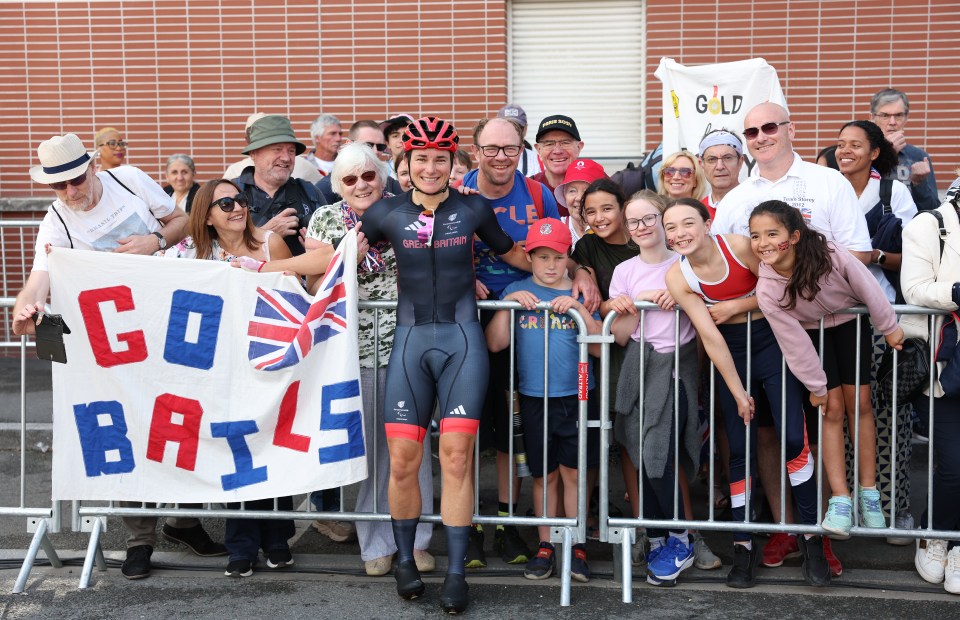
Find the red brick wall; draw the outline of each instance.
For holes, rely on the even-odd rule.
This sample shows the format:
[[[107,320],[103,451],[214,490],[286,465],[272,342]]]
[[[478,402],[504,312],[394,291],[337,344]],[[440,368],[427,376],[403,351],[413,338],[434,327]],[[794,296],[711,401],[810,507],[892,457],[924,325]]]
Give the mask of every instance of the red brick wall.
[[[907,92],[912,109],[906,128],[908,141],[930,152],[938,182],[942,191],[956,176],[954,170],[960,163],[955,141],[960,134],[959,88],[960,68],[960,4],[954,0],[882,0],[851,2],[792,0],[786,2],[647,0],[647,52],[649,77],[646,116],[648,127],[657,127],[662,93],[661,83],[652,76],[661,57],[671,57],[682,64],[694,65],[761,57],[777,69],[797,131],[796,150],[805,158],[812,159],[822,147],[835,143],[841,125],[850,120],[868,118],[870,97],[881,88],[893,87]],[[658,131],[648,131],[647,150],[659,141]]]
[[[309,124],[320,112],[336,114],[347,125],[362,117],[380,120],[396,113],[435,114],[449,118],[467,134],[478,118],[496,111],[506,100],[506,17],[504,1],[271,0],[251,2],[158,0],[149,3],[129,2],[0,3],[0,45],[5,83],[19,86],[3,89],[4,113],[0,119],[0,197],[7,198],[46,193],[32,183],[26,170],[35,162],[36,144],[58,133],[75,132],[92,149],[94,132],[105,125],[119,127],[130,144],[129,161],[161,180],[166,156],[183,151],[196,158],[199,180],[210,179],[242,156],[244,122],[254,110],[289,115],[302,141],[309,143]]]

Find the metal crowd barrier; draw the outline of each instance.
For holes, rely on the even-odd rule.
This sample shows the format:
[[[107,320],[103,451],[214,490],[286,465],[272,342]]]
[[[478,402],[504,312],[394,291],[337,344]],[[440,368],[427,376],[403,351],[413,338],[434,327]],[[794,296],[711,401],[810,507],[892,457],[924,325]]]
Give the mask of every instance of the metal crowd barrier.
[[[588,498],[586,467],[586,435],[588,427],[600,427],[599,527],[600,541],[620,545],[619,553],[614,553],[622,582],[624,603],[632,601],[632,567],[630,555],[637,528],[650,527],[762,532],[824,533],[818,526],[778,523],[765,524],[750,521],[750,488],[747,484],[746,521],[740,524],[715,519],[713,484],[710,485],[707,520],[677,519],[679,494],[675,496],[673,519],[657,520],[643,518],[642,495],[640,499],[640,518],[613,518],[609,516],[609,447],[612,440],[611,397],[609,390],[609,359],[613,337],[609,331],[615,315],[607,316],[600,335],[587,335],[583,319],[573,310],[570,315],[578,326],[579,362],[587,362],[589,344],[601,344],[601,361],[595,368],[595,381],[599,385],[600,421],[588,421],[586,400],[579,401],[578,499],[576,515],[559,517],[530,517],[514,515],[496,516],[479,513],[479,505],[475,506],[474,523],[488,525],[546,526],[551,528],[551,541],[562,544],[561,571],[561,606],[570,605],[570,565],[572,544],[586,541]],[[375,505],[374,512],[362,513],[345,510],[342,502],[340,511],[282,511],[274,510],[258,511],[164,507],[93,506],[77,501],[72,506],[72,529],[91,533],[80,581],[80,588],[88,587],[94,566],[106,570],[100,542],[108,517],[130,516],[232,518],[252,519],[281,517],[298,520],[390,521],[389,512],[386,505]],[[42,548],[54,566],[62,566],[47,534],[59,531],[60,516],[59,503],[39,508],[28,507],[25,500],[26,410],[25,369],[27,338],[20,339],[21,374],[21,459],[20,506],[0,508],[0,516],[29,517],[28,530],[35,533],[14,589],[15,593],[23,591],[37,553]],[[959,533],[916,528],[907,530],[893,528],[896,485],[891,481],[890,527],[882,529],[852,528],[853,535],[940,538],[958,538]],[[712,364],[710,368],[709,431],[710,481],[714,480],[715,435],[713,401],[714,384]],[[781,428],[780,510],[786,505],[785,431]],[[361,308],[374,309],[377,313],[395,311],[394,301],[360,301]],[[521,307],[516,302],[484,301],[479,304],[482,309],[518,311]],[[938,314],[928,309],[911,306],[896,306],[897,314]],[[512,498],[516,453],[510,434],[510,494]],[[822,501],[822,456],[818,455],[816,470],[818,499]],[[892,470],[896,470],[897,419],[893,416]],[[637,302],[642,322],[647,312],[659,311],[653,303]],[[679,471],[679,436],[674,436],[674,457],[675,484]],[[932,512],[932,479],[930,475],[927,491],[927,510]],[[440,515],[424,513],[422,521],[440,523]],[[479,445],[475,457],[475,481],[479,488]],[[511,359],[515,344],[515,321],[511,321]],[[368,446],[376,459],[387,457],[375,446]],[[539,304],[537,308],[548,320],[549,304]],[[513,365],[511,361],[509,391],[515,391]],[[932,404],[928,412],[931,436],[934,431]],[[12,308],[13,298],[3,298],[2,308]],[[863,321],[864,308],[849,310]],[[928,457],[928,472],[933,472],[932,448]],[[375,352],[381,335],[374,329]],[[674,421],[678,419],[679,411],[675,404]],[[549,378],[550,368],[545,367],[545,379]],[[641,403],[645,387],[641,382]],[[545,334],[544,347],[550,347]],[[369,412],[365,417],[365,423],[371,419]],[[822,516],[818,507],[818,523]],[[380,415],[378,402],[375,411]]]
[[[79,586],[82,590],[89,586],[94,564],[101,570],[107,570],[100,544],[101,534],[106,530],[106,517],[191,517],[247,519],[278,518],[301,520],[373,521],[390,522],[388,506],[375,506],[375,512],[361,513],[342,509],[336,512],[300,511],[279,511],[275,501],[273,510],[248,510],[206,509],[170,507],[126,507],[111,503],[106,506],[91,506],[73,501],[73,528],[77,531],[90,532],[90,537]],[[474,523],[485,525],[546,526],[551,528],[551,541],[563,545],[558,553],[561,557],[561,606],[570,605],[571,574],[570,570],[573,544],[586,542],[587,497],[586,486],[586,435],[588,426],[598,427],[599,422],[587,420],[587,403],[583,399],[579,403],[578,501],[578,514],[574,516],[540,517],[517,516],[511,512],[505,516],[479,514],[478,493],[475,493]],[[574,309],[568,313],[578,325],[579,361],[587,364],[589,344],[603,341],[603,336],[589,336],[582,318]],[[395,312],[396,301],[359,301],[360,309],[373,309],[377,313],[386,311]],[[517,302],[484,301],[478,303],[482,310],[509,310],[514,313],[521,308]],[[512,498],[515,463],[515,453],[512,432],[509,436],[510,448],[510,493]],[[475,446],[474,467],[475,488],[479,488],[479,440]],[[424,512],[420,521],[441,523],[441,515]],[[379,351],[379,320],[374,320],[374,352]],[[550,304],[540,303],[537,308],[542,312],[549,326]],[[388,458],[385,453],[381,454],[376,445],[366,447],[374,452],[374,458]],[[514,352],[514,321],[511,321],[511,359]],[[375,403],[377,422],[382,424],[379,403]],[[511,362],[510,393],[515,390],[513,379],[513,362]],[[549,355],[548,342],[545,336],[545,356]],[[365,425],[371,418],[370,412],[365,412]],[[549,368],[544,368],[545,380],[549,375]]]
[[[609,518],[609,446],[613,442],[609,387],[609,346],[611,329],[617,313],[611,312],[603,323],[603,361],[600,372],[602,431],[600,468],[600,540],[620,546],[619,554],[614,553],[616,568],[621,578],[623,602],[632,602],[632,573],[631,548],[636,541],[636,529],[642,528],[734,531],[756,533],[827,534],[821,527],[823,499],[823,453],[818,449],[815,470],[817,485],[817,525],[790,524],[784,520],[787,488],[786,425],[781,424],[780,443],[780,521],[776,523],[759,523],[751,521],[751,484],[745,484],[745,521],[716,521],[714,491],[716,442],[715,429],[715,394],[716,382],[713,362],[709,363],[709,389],[704,406],[709,408],[709,470],[708,519],[679,518],[678,504],[681,494],[676,492],[672,519],[644,519],[642,488],[643,425],[641,420],[639,441],[641,458],[638,464],[640,517],[634,518]],[[936,539],[957,539],[960,532],[934,530],[931,521],[927,528],[895,529],[896,499],[898,386],[895,372],[891,407],[891,471],[888,527],[880,529],[859,527],[858,502],[853,501],[853,524],[850,535],[880,537],[885,536]],[[908,305],[895,305],[896,315],[921,314],[929,316],[927,340],[930,345],[930,359],[935,359],[932,337],[932,316],[949,312]],[[928,456],[927,513],[933,514],[933,451],[931,442]],[[674,432],[674,484],[677,490],[682,469],[679,465],[680,443],[679,433]],[[853,466],[854,495],[859,482],[859,442],[851,440],[854,451]],[[744,425],[746,436],[746,480],[750,479],[751,464],[750,431],[751,422]],[[648,302],[634,302],[641,315],[641,326],[647,313],[661,311],[655,304]],[[856,315],[857,326],[870,315],[865,307],[859,306],[846,310],[842,313]],[[857,398],[854,427],[847,430],[851,438],[859,437],[860,402]],[[679,364],[679,321],[675,321],[674,364]],[[746,375],[749,388],[752,362],[750,339],[748,334]],[[930,438],[934,434],[933,403],[931,398],[928,413]],[[679,402],[674,397],[674,429],[679,428]],[[822,445],[823,416],[819,416],[817,444]],[[824,324],[822,319],[819,326],[822,364]],[[860,369],[860,333],[858,329],[856,363]],[[641,377],[639,399],[643,402],[646,387]],[[931,373],[928,387],[932,390],[935,376]],[[788,371],[784,358],[781,369],[783,375]],[[894,351],[893,359],[894,368],[898,363],[898,356]],[[681,311],[678,305],[674,311],[679,318]],[[674,383],[675,397],[679,381]],[[785,391],[780,396],[785,403]]]
[[[17,594],[23,592],[39,551],[43,549],[47,558],[54,567],[61,568],[63,564],[47,534],[60,532],[60,515],[59,502],[52,502],[46,506],[30,506],[27,497],[26,456],[27,452],[26,439],[27,428],[26,415],[26,354],[28,346],[28,338],[24,336],[19,338],[20,362],[20,411],[19,434],[20,461],[19,478],[19,501],[17,506],[0,506],[0,517],[8,517],[27,518],[27,532],[34,534],[14,586],[12,593]],[[0,300],[0,308],[4,309],[4,314],[9,314],[15,303],[15,298],[3,296]]]

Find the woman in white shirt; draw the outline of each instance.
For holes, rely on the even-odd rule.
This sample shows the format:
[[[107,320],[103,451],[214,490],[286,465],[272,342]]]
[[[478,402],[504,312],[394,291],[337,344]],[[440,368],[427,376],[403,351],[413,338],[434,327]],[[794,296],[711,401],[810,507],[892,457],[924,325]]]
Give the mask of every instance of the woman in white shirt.
[[[904,228],[918,212],[909,189],[902,182],[882,179],[897,167],[898,157],[892,145],[888,142],[879,126],[867,120],[857,120],[845,124],[840,131],[835,155],[840,171],[851,184],[858,197],[860,206],[868,221],[878,222],[883,215],[884,206],[881,199],[881,184],[890,183],[889,206]],[[912,454],[912,405],[906,401],[898,403],[896,428],[897,472],[891,472],[893,440],[893,416],[892,405],[879,390],[872,390],[874,410],[876,414],[878,451],[888,453],[878,460],[877,485],[881,493],[881,505],[885,514],[890,515],[891,475],[896,482],[896,528],[913,529],[914,521],[909,511],[910,499],[910,465]],[[902,252],[883,251],[892,247],[879,242],[875,227],[871,226],[872,246],[870,270],[877,279],[891,303],[903,301],[899,285]],[[883,335],[873,330],[873,378],[886,346]],[[913,538],[887,537],[888,543],[898,545],[912,544]]]

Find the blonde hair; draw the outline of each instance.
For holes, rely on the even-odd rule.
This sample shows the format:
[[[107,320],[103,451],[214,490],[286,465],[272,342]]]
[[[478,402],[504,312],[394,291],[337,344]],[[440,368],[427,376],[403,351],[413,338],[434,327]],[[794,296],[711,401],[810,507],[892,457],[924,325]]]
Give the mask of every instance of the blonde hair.
[[[94,143],[97,148],[102,147],[101,141],[104,136],[110,133],[116,133],[122,136],[122,133],[117,129],[113,127],[104,127],[97,131],[94,138]]]
[[[658,173],[658,194],[669,197],[665,186],[664,169],[671,167],[678,158],[684,157],[691,161],[694,172],[694,185],[692,189],[692,197],[698,200],[702,200],[707,195],[708,189],[708,184],[698,157],[692,153],[684,150],[681,150],[663,158],[661,167]]]
[[[662,214],[665,210],[669,201],[666,197],[648,189],[642,189],[631,195],[626,201],[624,205],[624,209],[631,203],[637,200],[644,200],[650,204]]]

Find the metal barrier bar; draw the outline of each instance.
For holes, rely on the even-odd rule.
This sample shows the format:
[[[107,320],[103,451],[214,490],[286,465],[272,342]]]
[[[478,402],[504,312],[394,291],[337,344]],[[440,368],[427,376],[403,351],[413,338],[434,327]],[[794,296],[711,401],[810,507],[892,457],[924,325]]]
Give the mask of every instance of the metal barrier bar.
[[[19,485],[19,501],[17,507],[0,507],[0,517],[18,517],[27,519],[27,531],[34,533],[12,592],[16,594],[23,592],[39,551],[42,549],[53,566],[58,568],[63,565],[47,534],[59,531],[59,510],[55,504],[45,507],[28,507],[26,480],[26,459],[27,455],[26,438],[27,429],[26,414],[26,357],[28,337],[22,335],[19,339],[20,356],[19,391],[19,404],[20,422],[19,426],[20,450]],[[15,306],[15,297],[0,298],[0,308],[9,311]],[[4,274],[4,286],[6,286],[6,272]]]
[[[752,490],[751,484],[745,484],[744,522],[715,521],[713,483],[715,466],[713,456],[716,452],[714,407],[716,387],[714,366],[710,361],[710,429],[709,434],[710,456],[710,474],[708,516],[706,520],[692,518],[678,519],[679,487],[674,495],[674,519],[643,518],[642,465],[643,443],[641,422],[640,451],[641,458],[638,464],[640,518],[608,518],[606,531],[617,533],[607,541],[620,544],[620,550],[614,550],[614,558],[623,566],[620,576],[624,602],[632,602],[630,548],[635,528],[708,530],[757,533],[825,534],[821,527],[823,494],[823,449],[819,450],[816,467],[817,485],[817,524],[786,523],[787,483],[786,423],[780,425],[780,487],[779,499],[781,517],[777,523],[758,523],[751,520],[749,495]],[[896,434],[897,384],[894,372],[894,400],[891,414],[894,418],[891,469],[889,526],[884,528],[868,528],[859,526],[856,517],[850,535],[872,537],[901,537],[957,539],[959,532],[933,530],[932,518],[926,528],[895,529],[896,495]],[[854,450],[854,479],[856,486],[852,491],[854,498],[859,487],[860,429],[860,382],[858,374],[855,387],[857,398],[853,413],[855,422],[849,429]],[[946,312],[900,304],[894,308],[898,314],[928,314],[928,341],[933,360],[932,317]],[[858,369],[864,363],[871,363],[872,359],[862,359],[860,355],[861,336],[859,326],[867,310],[862,305],[843,312],[855,316],[857,328],[857,347],[855,362]],[[603,323],[603,360],[609,359],[609,343],[616,312],[611,312]],[[933,453],[932,445],[927,457],[928,482],[927,487],[927,512],[932,515],[933,479]],[[745,482],[749,482],[751,475],[749,425],[745,425],[746,445]],[[748,330],[747,387],[749,391],[752,365],[752,330]],[[601,477],[601,501],[608,501],[609,473],[605,467]],[[647,311],[658,311],[658,306],[648,302],[634,302],[641,315],[641,325]],[[821,366],[823,362],[824,324],[821,319],[819,331]],[[822,447],[823,419],[820,415],[816,442]],[[609,402],[604,402],[601,414],[605,421],[609,419]],[[612,439],[605,424],[602,441],[604,447]],[[781,390],[780,409],[786,411],[786,390]],[[675,359],[679,348],[679,323],[675,330]],[[640,403],[646,388],[642,373],[640,379]],[[933,423],[933,402],[931,398],[928,410],[929,421]],[[785,357],[781,363],[780,373],[785,375],[788,370]],[[679,419],[675,409],[674,428],[679,428]],[[932,390],[935,380],[931,375],[928,386]],[[673,447],[676,452],[679,448],[679,442],[675,440]],[[677,472],[674,477],[675,486],[679,481]],[[894,352],[894,368],[898,362]],[[856,506],[855,517],[860,513]]]
[[[340,511],[278,511],[275,501],[273,510],[224,509],[173,507],[122,506],[111,503],[106,506],[87,506],[76,500],[73,504],[73,524],[75,530],[90,530],[90,537],[79,587],[86,588],[89,584],[94,564],[102,565],[101,537],[107,517],[180,517],[250,519],[280,518],[296,520],[335,520],[373,522],[390,522],[389,506],[376,506],[371,514],[345,510],[342,502]],[[588,505],[586,460],[587,428],[599,424],[588,420],[587,401],[579,401],[578,494],[577,515],[548,517],[532,517],[518,516],[511,511],[507,516],[481,515],[476,507],[472,523],[484,525],[544,526],[551,528],[551,541],[562,544],[561,563],[564,568],[561,577],[561,606],[570,605],[570,569],[573,545],[585,541]],[[577,323],[580,362],[587,363],[589,359],[588,346],[602,341],[601,337],[588,335],[583,318],[573,309],[568,314]],[[509,310],[513,313],[523,308],[516,302],[485,301],[479,303],[480,308],[486,310]],[[396,301],[360,301],[360,308],[381,311],[395,311]],[[441,515],[424,513],[419,520],[430,523],[441,523]],[[510,450],[509,457],[512,475],[515,461],[513,435],[509,433]],[[377,329],[379,322],[375,320],[375,350],[379,355],[379,333]],[[550,304],[540,303],[537,308],[549,316]],[[514,322],[511,321],[511,351],[515,344]],[[549,354],[549,344],[545,342],[545,357]],[[475,470],[475,482],[479,479],[478,466]],[[510,387],[514,389],[511,371]],[[375,453],[375,458],[388,456]],[[374,372],[375,381],[380,380]]]

